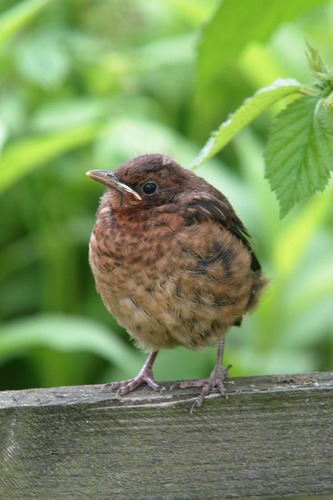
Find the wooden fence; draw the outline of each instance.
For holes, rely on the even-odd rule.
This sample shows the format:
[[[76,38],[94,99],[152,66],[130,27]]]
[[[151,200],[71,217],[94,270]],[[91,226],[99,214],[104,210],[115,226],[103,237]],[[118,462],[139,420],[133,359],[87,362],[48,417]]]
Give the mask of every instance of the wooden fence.
[[[202,407],[190,415],[189,410],[198,389],[168,391],[169,383],[161,396],[143,387],[119,400],[107,389],[97,386],[64,387],[0,392],[0,498],[5,500],[30,498],[47,499],[189,499],[240,498],[279,496],[333,495],[333,373],[315,373],[307,375],[231,379],[228,383],[228,400],[215,393],[209,396]]]

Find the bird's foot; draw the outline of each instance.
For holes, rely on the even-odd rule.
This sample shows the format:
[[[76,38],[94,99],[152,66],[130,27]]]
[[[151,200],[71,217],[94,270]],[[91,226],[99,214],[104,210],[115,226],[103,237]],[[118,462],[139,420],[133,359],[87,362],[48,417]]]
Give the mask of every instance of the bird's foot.
[[[223,382],[227,380],[231,366],[230,364],[225,370],[218,364],[214,369],[209,378],[203,379],[183,381],[172,385],[171,389],[178,387],[182,389],[194,387],[202,387],[201,392],[194,402],[191,408],[190,412],[192,413],[196,408],[201,406],[205,398],[212,390],[216,389],[223,395],[227,398],[227,392]]]
[[[116,382],[112,382],[104,385],[107,387],[117,391],[117,396],[123,396],[137,388],[139,386],[145,383],[153,390],[162,393],[163,388],[162,388],[155,382],[153,373],[152,366],[156,357],[158,353],[157,351],[150,353],[143,367],[139,373],[135,378],[123,381]]]
[[[162,393],[162,389],[154,380],[153,373],[149,374],[140,372],[136,377],[128,380],[116,382],[112,382],[104,385],[116,391],[117,396],[123,396],[132,391],[141,385],[145,383],[153,390]]]

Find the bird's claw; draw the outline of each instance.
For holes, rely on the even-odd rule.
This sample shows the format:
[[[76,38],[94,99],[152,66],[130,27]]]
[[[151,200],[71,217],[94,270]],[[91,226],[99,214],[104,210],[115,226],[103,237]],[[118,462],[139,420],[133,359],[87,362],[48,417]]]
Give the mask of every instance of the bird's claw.
[[[171,386],[170,390],[171,389],[178,387],[182,389],[194,387],[202,387],[201,391],[198,397],[194,401],[191,407],[190,413],[192,413],[196,408],[201,406],[205,398],[212,390],[217,389],[227,400],[228,398],[227,392],[223,382],[227,380],[229,372],[231,365],[224,369],[220,366],[216,366],[213,371],[210,377],[205,379],[191,380],[187,381],[177,382]]]
[[[132,391],[142,384],[146,384],[153,390],[161,393],[166,388],[162,388],[155,382],[153,373],[152,368],[153,363],[158,353],[157,351],[150,353],[143,367],[139,373],[136,377],[128,380],[116,382],[112,382],[104,385],[107,387],[117,391],[116,394],[118,396],[123,396]]]
[[[146,384],[154,391],[162,393],[163,389],[154,381],[153,377],[144,374],[140,374],[136,377],[125,381],[113,382],[106,384],[105,383],[105,387],[111,388],[112,390],[116,390],[116,395],[121,397],[127,394],[143,384]]]

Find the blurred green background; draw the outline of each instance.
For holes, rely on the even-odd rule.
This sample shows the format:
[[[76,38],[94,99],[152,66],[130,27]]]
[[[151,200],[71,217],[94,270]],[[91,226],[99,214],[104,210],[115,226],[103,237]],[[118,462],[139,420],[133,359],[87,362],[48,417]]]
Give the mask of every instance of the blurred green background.
[[[305,53],[305,38],[318,49],[329,64],[333,66],[333,2],[316,0],[282,0],[278,2],[229,0],[107,0],[100,2],[85,0],[28,0],[24,1],[2,0],[0,4],[0,223],[0,389],[7,389],[100,383],[134,376],[146,357],[136,349],[126,333],[106,311],[95,289],[87,258],[88,243],[102,187],[85,176],[87,170],[99,168],[112,169],[133,156],[148,152],[166,153],[188,167],[213,130],[251,94],[280,77],[292,77],[311,84]],[[258,310],[244,321],[242,328],[232,328],[227,338],[225,362],[234,365],[230,376],[333,370],[333,187],[292,211],[282,222],[279,217],[278,205],[263,176],[263,153],[269,127],[279,105],[247,127],[221,154],[195,171],[224,192],[254,237],[254,246],[271,284]],[[180,349],[161,352],[154,367],[157,380],[203,377],[209,373],[215,361],[214,348],[201,353]]]

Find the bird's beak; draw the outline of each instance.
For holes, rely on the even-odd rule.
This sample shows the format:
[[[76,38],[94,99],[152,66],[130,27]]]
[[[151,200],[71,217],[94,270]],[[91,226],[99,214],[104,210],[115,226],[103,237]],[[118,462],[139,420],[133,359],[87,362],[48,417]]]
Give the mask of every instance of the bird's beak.
[[[112,171],[97,170],[87,171],[86,175],[99,182],[100,182],[110,188],[115,189],[123,193],[129,193],[136,197],[138,200],[142,200],[141,196],[135,191],[127,185],[119,181]]]

